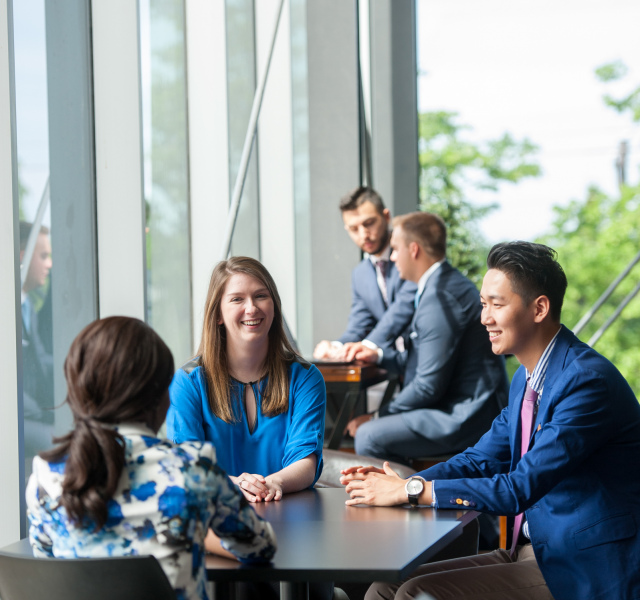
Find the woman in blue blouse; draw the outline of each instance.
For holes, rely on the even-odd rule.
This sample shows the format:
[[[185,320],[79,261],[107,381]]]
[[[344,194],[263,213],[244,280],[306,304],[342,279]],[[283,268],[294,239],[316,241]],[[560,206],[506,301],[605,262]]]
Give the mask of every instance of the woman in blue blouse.
[[[321,474],[326,394],[324,380],[316,367],[305,362],[297,355],[285,335],[280,298],[272,277],[259,261],[245,257],[233,257],[220,263],[213,269],[206,301],[201,343],[196,358],[177,371],[170,387],[171,404],[167,418],[168,436],[176,443],[193,440],[214,442],[219,462],[251,502],[280,500],[282,495],[312,486]]]
[[[268,562],[275,552],[275,537],[269,524],[261,519],[217,464],[213,446],[206,442],[189,442],[178,445],[157,438],[156,433],[164,419],[169,405],[168,388],[174,369],[171,353],[159,336],[141,321],[125,317],[112,317],[91,323],[72,343],[64,368],[68,386],[67,402],[74,416],[74,427],[70,433],[55,440],[59,445],[35,458],[26,494],[30,527],[30,540],[36,555],[66,558],[150,554],[156,557],[174,588],[178,600],[205,600],[204,540],[210,528],[218,537],[218,552],[248,562]]]

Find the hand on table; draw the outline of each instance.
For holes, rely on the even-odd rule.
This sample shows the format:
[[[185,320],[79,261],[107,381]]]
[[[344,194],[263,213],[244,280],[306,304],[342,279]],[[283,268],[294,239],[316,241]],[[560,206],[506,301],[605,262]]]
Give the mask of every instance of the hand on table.
[[[324,340],[317,344],[314,350],[313,355],[314,358],[320,360],[322,359],[327,360],[343,360],[344,352],[344,346],[335,347],[331,342],[332,341]]]
[[[352,342],[344,344],[344,359],[346,362],[350,362],[354,360],[358,360],[375,364],[378,360],[378,354],[377,350],[372,349],[364,345],[360,342]]]
[[[348,505],[365,504],[379,506],[390,506],[404,503],[408,500],[405,488],[406,480],[402,478],[390,467],[389,463],[385,461],[383,470],[372,466],[368,467],[355,466],[341,471],[340,483],[345,486],[345,491],[351,498],[345,502]]]
[[[364,414],[351,419],[348,423],[345,429],[345,432],[348,432],[351,437],[355,438],[356,432],[360,425],[371,420],[372,416],[371,414]]]
[[[276,500],[280,500],[282,496],[282,489],[278,484],[258,474],[243,473],[237,477],[230,476],[230,478],[240,489],[247,500],[251,502],[256,502]]]

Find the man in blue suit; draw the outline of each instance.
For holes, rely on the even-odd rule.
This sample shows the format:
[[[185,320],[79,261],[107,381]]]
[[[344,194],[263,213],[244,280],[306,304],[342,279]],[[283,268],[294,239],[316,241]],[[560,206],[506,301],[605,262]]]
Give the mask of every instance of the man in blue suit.
[[[488,256],[488,269],[482,288],[482,318],[495,353],[515,355],[522,365],[512,380],[509,402],[488,433],[473,447],[405,482],[386,465],[384,470],[354,467],[344,471],[342,481],[351,497],[347,504],[393,505],[408,501],[443,508],[468,507],[495,514],[518,515],[513,549],[420,567],[406,583],[394,585],[375,583],[368,592],[368,598],[413,598],[422,590],[437,598],[493,598],[574,600],[597,599],[640,599],[640,468],[640,405],[626,381],[613,365],[560,324],[560,314],[567,281],[553,250],[543,245],[517,242],[495,245]]]
[[[344,355],[343,343],[364,341],[371,348],[384,348],[394,345],[398,337],[405,331],[411,320],[414,308],[415,285],[402,279],[394,265],[390,260],[389,231],[390,214],[379,195],[371,187],[360,187],[341,199],[340,206],[345,228],[352,240],[365,254],[364,258],[352,272],[352,304],[346,330],[337,341],[322,340],[315,348],[314,357],[318,359],[341,359]]]
[[[355,436],[355,447],[358,454],[403,462],[413,458],[455,453],[478,441],[507,402],[508,384],[503,357],[495,355],[480,321],[480,297],[474,284],[446,261],[446,226],[439,216],[423,211],[395,217],[391,244],[393,251],[391,256],[402,278],[417,283],[416,308],[410,330],[410,338],[406,353],[390,348],[375,352],[361,345],[349,345],[347,357],[380,363],[384,368],[404,373],[405,385],[401,392],[388,404],[380,408],[378,415],[362,415],[354,418],[348,425],[349,432]]]

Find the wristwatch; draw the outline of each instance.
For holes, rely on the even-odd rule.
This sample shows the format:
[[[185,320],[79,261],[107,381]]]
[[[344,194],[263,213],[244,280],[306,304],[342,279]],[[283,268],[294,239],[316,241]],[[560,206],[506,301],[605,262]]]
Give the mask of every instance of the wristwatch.
[[[412,477],[406,482],[405,489],[407,493],[409,503],[413,506],[418,506],[419,502],[419,495],[423,492],[424,488],[424,479],[417,477]]]

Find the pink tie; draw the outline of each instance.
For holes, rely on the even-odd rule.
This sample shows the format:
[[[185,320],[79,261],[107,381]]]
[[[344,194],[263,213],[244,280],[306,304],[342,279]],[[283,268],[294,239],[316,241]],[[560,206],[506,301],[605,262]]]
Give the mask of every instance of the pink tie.
[[[528,450],[532,429],[535,405],[538,397],[538,393],[532,389],[527,382],[521,412],[521,458]],[[513,533],[513,537],[510,555],[514,555],[524,516],[524,513],[520,513],[515,517]]]

